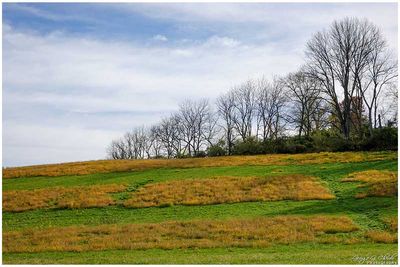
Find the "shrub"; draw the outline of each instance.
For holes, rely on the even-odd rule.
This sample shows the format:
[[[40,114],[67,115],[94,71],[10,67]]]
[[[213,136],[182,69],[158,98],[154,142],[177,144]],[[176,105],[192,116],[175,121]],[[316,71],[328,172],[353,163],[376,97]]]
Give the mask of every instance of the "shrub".
[[[166,157],[162,155],[156,155],[158,156],[153,156],[152,159],[166,159]]]
[[[243,141],[237,141],[234,146],[233,149],[232,154],[237,155],[250,155],[261,154],[265,153],[264,150],[262,142],[258,141],[255,137],[250,137]]]
[[[324,130],[320,131],[314,133],[311,137],[311,142],[313,145],[313,152],[317,152],[327,151],[334,152],[355,151],[360,149],[358,139],[348,140],[339,135],[333,131],[329,130]]]
[[[207,150],[207,155],[211,157],[219,156],[223,156],[226,155],[226,151],[224,147],[224,143],[223,141],[219,141],[217,144],[213,145],[210,146]]]
[[[278,149],[277,152],[280,153],[288,153],[293,154],[298,153],[302,153],[314,151],[314,145],[312,139],[309,137],[299,137],[295,136],[297,137],[292,137],[288,138],[283,142],[281,141],[282,144],[277,145]]]
[[[200,158],[208,156],[207,155],[205,151],[199,151],[195,153],[194,156],[195,157]]]
[[[362,148],[365,150],[397,150],[397,143],[398,137],[397,128],[385,127],[386,128],[378,129],[374,129],[373,134],[372,136],[363,142],[363,144]]]
[[[263,141],[263,147],[264,153],[284,153],[286,152],[281,152],[285,150],[286,143],[287,141],[285,137],[281,137],[274,140],[267,140]]]

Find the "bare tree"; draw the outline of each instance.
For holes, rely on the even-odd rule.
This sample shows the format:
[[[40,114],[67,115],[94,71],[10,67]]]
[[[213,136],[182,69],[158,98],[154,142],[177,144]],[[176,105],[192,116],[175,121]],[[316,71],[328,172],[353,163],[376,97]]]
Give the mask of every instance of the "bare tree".
[[[124,136],[124,141],[126,145],[127,151],[127,158],[130,159],[141,159],[145,157],[145,153],[146,141],[147,138],[146,133],[143,126],[142,127],[138,127],[134,128],[131,132],[126,133]]]
[[[222,95],[218,98],[216,103],[217,107],[218,114],[223,121],[222,128],[224,129],[228,155],[231,155],[235,138],[235,134],[234,130],[235,124],[235,100],[233,91],[228,91],[227,93]]]
[[[169,158],[173,157],[175,149],[174,148],[174,138],[176,129],[174,129],[174,124],[171,118],[165,118],[161,120],[160,124],[154,127],[153,130],[156,138],[161,142],[162,146],[165,150],[167,157]]]
[[[308,136],[318,127],[321,127],[322,112],[321,108],[323,99],[320,97],[321,93],[319,86],[319,82],[311,77],[307,76],[302,70],[295,73],[291,73],[281,80],[287,91],[291,106],[290,116],[288,115],[289,122],[293,123],[298,131],[299,136],[303,135]]]
[[[149,131],[149,141],[151,144],[149,157],[153,156],[156,158],[162,156],[162,152],[163,144],[161,138],[160,140],[159,131],[159,126],[157,125],[152,125]]]
[[[254,118],[255,104],[255,84],[253,80],[248,80],[248,81],[235,88],[234,88],[233,92],[234,96],[234,103],[235,111],[234,122],[235,128],[237,132],[244,142],[251,135],[252,131],[252,123]]]
[[[144,127],[136,127],[131,131],[126,133],[121,139],[112,141],[107,153],[110,158],[117,159],[141,159],[147,157],[151,157],[149,152],[151,144],[148,141],[148,133],[146,132]]]
[[[179,128],[181,135],[182,141],[185,143],[184,148],[184,152],[187,152],[190,156],[192,153],[194,148],[193,144],[194,140],[195,132],[194,126],[196,122],[196,115],[193,109],[191,101],[188,100],[183,102],[180,105],[179,111],[176,118],[176,122],[179,124]]]
[[[390,100],[389,108],[392,112],[391,111],[392,115],[391,118],[388,122],[389,125],[393,125],[393,124],[397,126],[398,118],[398,88],[397,83],[391,83],[387,90],[386,95]]]
[[[215,123],[210,106],[209,101],[205,99],[200,99],[202,100],[196,101],[186,100],[180,104],[180,108],[177,114],[177,123],[179,124],[179,128],[181,132],[182,139],[185,144],[184,151],[187,151],[189,155],[197,155],[207,144],[211,142],[214,134]]]
[[[218,122],[218,118],[216,114],[213,109],[209,105],[206,119],[206,123],[203,129],[202,133],[203,137],[206,142],[206,146],[211,146],[215,145],[215,142],[219,140],[216,139],[218,128],[217,124]]]
[[[150,159],[152,156],[153,149],[153,145],[154,145],[156,140],[155,139],[153,135],[152,136],[151,128],[143,127],[142,129],[142,133],[143,151],[143,157]]]
[[[261,128],[261,135],[263,140],[266,140],[276,138],[283,132],[283,110],[287,99],[284,92],[284,88],[281,82],[275,77],[272,83],[268,82],[265,78],[263,78],[257,81],[256,107],[257,123],[257,128]]]
[[[346,19],[334,22],[328,31],[317,32],[307,44],[306,55],[308,59],[308,73],[320,81],[331,105],[340,124],[341,131],[346,138],[350,138],[351,122],[351,103],[356,90],[357,78],[364,70],[368,63],[369,58],[374,49],[374,44],[379,36],[379,32],[378,28],[366,20],[361,21],[355,18],[346,18]],[[339,96],[343,97],[343,101],[340,101]]]
[[[369,61],[365,71],[357,76],[357,83],[360,94],[367,108],[368,118],[368,123],[370,135],[373,135],[373,128],[377,127],[378,108],[379,98],[383,90],[388,89],[389,91],[393,84],[396,84],[397,72],[397,61],[392,60],[393,56],[387,49],[386,41],[382,38],[378,38],[374,45],[374,49],[370,55]]]
[[[124,143],[122,139],[118,139],[120,140],[113,140],[107,150],[107,152],[108,158],[113,159],[126,159],[127,157],[126,148]]]

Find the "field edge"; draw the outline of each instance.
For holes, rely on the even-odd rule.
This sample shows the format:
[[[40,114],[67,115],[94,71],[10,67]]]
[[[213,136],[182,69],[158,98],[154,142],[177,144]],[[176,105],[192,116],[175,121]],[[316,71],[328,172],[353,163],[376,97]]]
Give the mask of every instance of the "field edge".
[[[200,249],[178,249],[164,250],[160,249],[138,250],[112,250],[93,252],[52,252],[30,253],[3,253],[3,264],[118,264],[253,264],[272,264],[276,263],[283,264],[397,264],[398,260],[398,244],[358,244],[354,245],[316,244],[298,244],[294,245],[277,245],[266,248],[222,248]]]

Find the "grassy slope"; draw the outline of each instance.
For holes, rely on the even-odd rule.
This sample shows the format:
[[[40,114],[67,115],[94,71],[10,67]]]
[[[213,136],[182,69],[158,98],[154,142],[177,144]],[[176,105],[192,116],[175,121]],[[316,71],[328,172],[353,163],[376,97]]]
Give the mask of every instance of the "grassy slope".
[[[337,197],[334,201],[290,201],[241,203],[204,206],[176,206],[164,208],[129,209],[118,206],[113,207],[73,210],[38,210],[20,213],[3,213],[3,232],[25,228],[76,225],[93,225],[114,223],[158,222],[170,220],[182,220],[208,218],[217,219],[235,217],[271,216],[289,214],[345,214],[351,217],[363,228],[383,229],[384,226],[380,219],[384,216],[397,214],[397,198],[376,198],[354,199],[357,183],[341,183],[340,179],[352,172],[368,169],[389,170],[397,170],[397,161],[380,161],[376,162],[324,164],[313,165],[217,167],[182,169],[162,169],[125,173],[114,173],[64,177],[3,179],[3,190],[30,189],[57,186],[70,186],[115,183],[138,184],[150,181],[164,181],[170,179],[198,178],[223,175],[242,176],[261,176],[269,174],[277,175],[291,173],[300,173],[320,177]],[[177,250],[165,251],[158,250],[138,251],[107,251],[75,254],[71,252],[65,253],[3,254],[4,263],[52,262],[67,263],[134,263],[147,262],[152,259],[151,263],[356,263],[350,258],[356,255],[380,255],[397,251],[397,245],[362,244],[356,245],[320,245],[316,248],[320,253],[311,250],[312,244],[302,244],[294,246],[276,246],[264,249],[228,249]]]
[[[181,168],[211,167],[232,166],[247,166],[251,165],[255,166],[276,165],[311,164],[322,163],[343,162],[341,163],[352,162],[361,162],[379,160],[392,160],[397,159],[397,154],[389,151],[382,151],[380,152],[339,152],[335,153],[329,152],[314,153],[294,154],[282,154],[229,156],[197,158],[171,159],[156,159],[148,160],[144,159],[132,160],[105,160],[67,163],[7,168],[3,169],[3,178],[31,177],[44,176],[49,177],[53,176],[69,175],[67,176],[116,172],[139,171],[148,170],[158,168]]]
[[[321,264],[366,264],[361,259],[369,259],[371,264],[397,264],[397,245],[377,244],[343,245],[325,245],[301,244],[288,246],[284,245],[274,246],[267,248],[224,248],[202,249],[188,249],[184,250],[180,249],[168,250],[155,249],[147,250],[116,250],[93,252],[86,252],[74,253],[74,252],[17,253],[3,254],[3,263],[34,264],[118,264],[217,264]],[[384,255],[388,260],[381,260]]]
[[[151,180],[155,182],[164,181],[170,179],[201,178],[216,176],[254,176],[277,175],[296,173],[318,176],[333,182],[338,182],[337,178],[349,174],[351,172],[377,168],[382,169],[397,170],[397,161],[383,161],[352,163],[331,163],[325,164],[303,165],[271,166],[239,166],[217,167],[188,168],[186,169],[156,169],[137,172],[127,172],[115,173],[95,174],[76,176],[42,177],[33,177],[10,179],[3,179],[3,191],[10,190],[34,189],[58,186],[68,187],[73,186],[82,186],[86,185],[119,183],[134,184],[139,184]]]

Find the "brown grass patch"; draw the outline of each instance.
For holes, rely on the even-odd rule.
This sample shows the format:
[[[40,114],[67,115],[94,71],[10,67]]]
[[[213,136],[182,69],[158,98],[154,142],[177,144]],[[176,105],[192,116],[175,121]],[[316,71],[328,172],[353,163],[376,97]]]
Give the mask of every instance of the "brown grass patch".
[[[388,218],[384,218],[383,220],[389,227],[390,231],[395,232],[399,231],[398,230],[398,217],[386,217]]]
[[[387,217],[382,219],[382,220],[388,227],[388,231],[378,230],[372,230],[365,232],[365,237],[368,239],[373,241],[377,243],[397,243],[398,241],[398,233],[397,235],[398,227],[398,223],[397,216],[393,216],[391,217]]]
[[[344,182],[352,182],[357,181],[366,183],[360,187],[366,187],[367,191],[356,195],[356,198],[364,198],[370,196],[376,196],[380,197],[383,196],[397,196],[398,189],[398,185],[397,172],[385,171],[371,170],[366,171],[358,172],[349,175],[349,177],[341,180]]]
[[[324,152],[322,153],[311,153],[290,155],[286,154],[259,155],[255,156],[231,156],[207,158],[173,159],[130,160],[105,160],[69,163],[31,166],[23,167],[7,168],[3,169],[3,178],[9,178],[39,176],[83,175],[88,174],[127,171],[134,171],[158,168],[181,168],[204,167],[232,166],[253,165],[279,165],[302,164],[342,163],[387,160],[392,160],[397,159],[397,152],[390,153],[386,152],[346,152],[334,153]]]
[[[397,233],[393,233],[385,231],[371,230],[373,231],[367,231],[365,235],[367,238],[377,243],[397,243]]]
[[[352,181],[359,181],[369,183],[379,182],[386,181],[391,181],[396,180],[397,182],[397,174],[398,173],[385,170],[368,170],[366,171],[356,172],[349,175],[350,176],[341,180],[345,182],[347,181],[351,182]]]
[[[29,190],[3,191],[3,211],[9,211],[16,212],[36,209],[39,208],[77,208],[100,207],[116,204],[109,193],[120,192],[125,190],[126,186],[124,185],[108,184],[110,185],[100,185],[76,187],[65,188],[61,187]]]
[[[160,248],[164,249],[183,248],[243,247],[264,247],[273,244],[288,244],[313,241],[317,243],[324,234],[334,231],[345,233],[357,230],[357,226],[347,217],[338,217],[316,216],[309,217],[299,216],[281,216],[270,218],[239,219],[219,221],[199,221],[169,222],[146,224],[114,225],[105,225],[92,227],[84,226],[77,227],[53,228],[42,230],[27,230],[15,232],[3,232],[3,252],[30,252],[53,251],[93,251],[115,249],[141,249]]]
[[[274,176],[265,178],[245,177],[220,177],[208,179],[200,179],[176,180],[164,182],[148,184],[133,193],[131,198],[124,202],[124,206],[138,208],[156,206],[185,205],[199,205],[227,203],[258,201],[295,200],[328,199],[334,199],[333,195],[313,177],[300,175],[292,175],[288,176]]]

